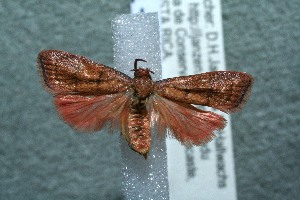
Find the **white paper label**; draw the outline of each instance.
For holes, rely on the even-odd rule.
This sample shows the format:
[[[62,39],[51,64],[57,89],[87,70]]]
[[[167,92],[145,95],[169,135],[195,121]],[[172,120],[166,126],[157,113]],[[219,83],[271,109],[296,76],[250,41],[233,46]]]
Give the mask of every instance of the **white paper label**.
[[[221,4],[219,0],[136,0],[131,3],[131,9],[132,13],[141,12],[159,12],[161,37],[162,71],[162,77],[166,78],[200,73],[208,71],[225,70],[225,63],[221,11]],[[231,125],[229,116],[220,112],[216,111],[227,119],[227,125],[225,129],[217,134],[217,138],[206,145],[198,147],[187,148],[174,139],[167,139],[168,167],[170,198],[172,200],[180,200],[184,199],[195,200],[237,200],[235,177],[232,142]]]

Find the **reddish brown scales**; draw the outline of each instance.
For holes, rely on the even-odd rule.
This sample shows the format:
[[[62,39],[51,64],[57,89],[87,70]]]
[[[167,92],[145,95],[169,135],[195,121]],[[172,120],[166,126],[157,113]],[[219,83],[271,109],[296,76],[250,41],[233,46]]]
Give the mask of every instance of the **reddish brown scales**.
[[[195,75],[172,78],[159,81],[156,85],[155,90],[160,96],[180,102],[199,105],[212,107],[220,110],[226,112],[231,112],[239,110],[239,107],[249,98],[246,98],[251,91],[251,87],[253,83],[253,78],[248,74],[240,72],[230,71],[216,71],[214,72],[209,72]]]
[[[86,58],[85,57],[76,55],[61,51],[47,50],[39,53],[38,58],[38,62],[40,74],[47,89],[54,94],[79,94],[84,96],[89,95],[95,95],[119,93],[127,91],[132,81],[128,76],[102,64],[97,63]]]
[[[128,128],[128,132],[122,133],[125,134],[129,134],[128,140],[127,141],[133,150],[137,151],[138,152],[146,157],[148,152],[149,152],[151,140],[150,129],[150,125],[148,111],[147,111],[145,103],[138,103],[136,104],[134,99],[132,99],[132,101],[129,113],[128,124],[127,123]],[[126,126],[126,124],[123,125]]]
[[[134,75],[132,89],[133,87],[133,93],[131,97],[131,103],[129,112],[128,125],[128,132],[129,136],[127,141],[132,148],[141,154],[146,158],[149,151],[151,142],[150,125],[149,116],[148,111],[146,107],[148,102],[149,97],[153,92],[154,87],[154,83],[150,75],[151,71],[148,69],[137,68],[137,61],[145,61],[141,59],[136,59],[134,66]]]
[[[252,76],[242,72],[222,71],[210,72],[196,75],[179,77],[153,82],[150,73],[154,73],[147,69],[137,68],[137,61],[145,61],[140,59],[136,60],[134,66],[134,79],[130,78],[126,75],[111,68],[80,56],[61,51],[49,50],[39,53],[38,60],[39,71],[46,89],[54,95],[54,102],[61,117],[76,130],[91,132],[99,130],[107,123],[111,123],[111,128],[120,127],[123,135],[131,148],[146,157],[150,149],[151,142],[150,125],[157,121],[160,135],[165,135],[167,129],[171,130],[170,134],[185,145],[201,145],[211,140],[214,136],[213,131],[224,128],[226,120],[216,113],[201,110],[189,104],[209,106],[228,113],[237,111],[242,108],[249,96],[253,82]]]

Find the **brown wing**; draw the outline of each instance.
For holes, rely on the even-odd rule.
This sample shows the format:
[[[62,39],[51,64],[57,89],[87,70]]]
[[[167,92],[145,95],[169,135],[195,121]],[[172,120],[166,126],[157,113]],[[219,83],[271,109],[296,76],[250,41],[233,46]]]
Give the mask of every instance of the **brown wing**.
[[[132,79],[126,75],[111,68],[88,59],[82,56],[76,55],[61,51],[51,50],[47,50],[39,53],[38,58],[38,65],[41,77],[45,86],[54,96],[54,102],[59,113],[64,121],[77,130],[88,132],[99,130],[107,123],[111,123],[111,128],[120,125],[120,116],[124,107],[128,101],[129,97],[127,90],[131,87]]]
[[[124,92],[131,86],[131,78],[124,74],[102,64],[97,63],[82,56],[71,54],[63,51],[53,50],[46,50],[39,53],[38,58],[38,67],[45,86],[53,95],[62,94],[69,94],[92,95],[112,94],[115,93]]]
[[[249,96],[253,82],[252,76],[246,73],[241,72],[227,71],[217,71],[213,72],[209,72],[196,75],[178,77],[174,78],[166,79],[156,82],[155,88],[155,92],[159,95],[166,98],[174,101],[192,104],[207,106],[215,108],[225,112],[234,112],[239,110],[244,104],[247,100]]]

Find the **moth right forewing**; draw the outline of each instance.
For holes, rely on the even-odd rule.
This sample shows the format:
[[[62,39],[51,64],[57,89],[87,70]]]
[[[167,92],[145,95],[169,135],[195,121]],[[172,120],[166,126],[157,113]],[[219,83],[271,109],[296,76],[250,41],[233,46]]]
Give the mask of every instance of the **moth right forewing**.
[[[92,95],[112,94],[126,91],[132,85],[132,79],[126,75],[112,68],[99,63],[97,63],[85,57],[61,51],[53,50],[47,50],[39,53],[38,58],[38,65],[41,77],[46,88],[53,94],[69,94]]]
[[[155,83],[155,93],[165,98],[175,101],[186,103],[199,105],[212,107],[220,110],[226,112],[233,112],[238,110],[244,105],[248,98],[251,90],[251,87],[253,83],[253,79],[251,75],[242,72],[224,71],[217,71],[213,72],[209,72],[195,75],[188,76],[184,76],[161,80]]]

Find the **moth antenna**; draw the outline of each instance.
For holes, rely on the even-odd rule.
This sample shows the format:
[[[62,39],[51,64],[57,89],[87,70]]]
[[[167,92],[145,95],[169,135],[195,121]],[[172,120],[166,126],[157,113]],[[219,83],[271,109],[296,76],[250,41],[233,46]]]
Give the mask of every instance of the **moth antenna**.
[[[138,61],[147,62],[146,60],[142,59],[135,59],[134,64],[134,70],[132,71],[136,71],[137,69],[137,63]]]

